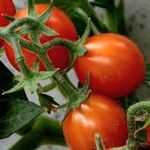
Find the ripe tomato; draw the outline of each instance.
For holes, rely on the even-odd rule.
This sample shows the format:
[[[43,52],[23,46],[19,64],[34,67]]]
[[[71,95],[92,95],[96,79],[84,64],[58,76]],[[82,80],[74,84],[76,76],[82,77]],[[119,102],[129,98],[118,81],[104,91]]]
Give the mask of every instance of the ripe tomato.
[[[12,0],[0,0],[0,27],[4,27],[9,24],[9,22],[2,14],[8,15],[11,16],[15,15],[16,12],[14,4]],[[0,40],[0,48],[3,44],[3,40]]]
[[[55,7],[54,7],[52,11],[52,13],[48,20],[45,22],[46,26],[51,28],[57,32],[59,33],[59,37],[66,39],[68,39],[74,41],[77,39],[77,33],[75,27],[71,21],[62,11]],[[60,46],[58,47],[52,48],[52,49],[48,51],[48,55],[51,60],[56,68],[64,69],[67,67],[69,58],[69,53],[67,49],[64,47]],[[24,56],[26,64],[30,67],[32,66],[37,58],[37,56],[26,49],[22,48],[22,52]],[[5,44],[6,54],[9,60],[14,67],[14,69],[15,67],[18,71],[19,69],[14,56],[14,52],[12,48],[9,44]],[[36,6],[36,10],[38,15],[42,14],[48,7],[48,5],[46,4],[37,4]],[[17,12],[15,16],[17,18],[21,18],[27,16],[27,8],[24,8]],[[40,39],[41,42],[44,43],[49,41],[53,39],[55,37],[50,36],[42,35]],[[44,65],[40,59],[39,62],[40,70],[46,70]]]
[[[95,134],[99,133],[102,136],[105,147],[108,148],[117,147],[125,145],[127,138],[127,124],[126,115],[123,110],[117,102],[112,99],[107,97],[94,94],[92,94],[89,98],[76,109],[69,112],[63,123],[63,130],[66,141],[68,144],[71,150],[96,150],[94,138]]]
[[[149,146],[150,149],[150,126],[148,126],[147,131],[147,142]]]
[[[89,71],[90,74],[90,88],[94,91],[100,94],[110,96],[116,98],[124,96],[129,94],[136,90],[143,81],[144,80],[145,68],[144,59],[140,51],[136,45],[131,41],[125,37],[122,36],[117,34],[105,33],[107,34],[101,34],[88,38],[86,42],[85,43],[85,47],[87,48],[87,52],[85,55],[78,58],[75,64],[75,71],[79,79],[82,84],[85,82],[86,76]]]

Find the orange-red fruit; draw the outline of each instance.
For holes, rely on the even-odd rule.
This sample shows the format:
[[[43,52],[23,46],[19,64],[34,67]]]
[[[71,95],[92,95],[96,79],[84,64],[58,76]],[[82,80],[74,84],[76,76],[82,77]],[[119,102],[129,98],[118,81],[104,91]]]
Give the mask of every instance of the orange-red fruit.
[[[0,0],[0,27],[4,27],[8,25],[9,23],[9,22],[5,17],[4,15],[12,16],[15,15],[16,11],[14,4],[12,0]],[[0,48],[3,44],[3,40],[0,39]]]
[[[126,115],[122,108],[120,106],[116,101],[112,99],[107,97],[94,94],[92,94],[89,98],[76,109],[69,112],[63,123],[63,130],[66,141],[68,145],[71,150],[96,150],[94,138],[95,134],[99,133],[102,137],[104,144],[107,149],[109,148],[122,146],[125,145],[127,138],[128,133],[127,130],[127,124]]]
[[[75,71],[81,83],[84,84],[86,77],[86,76],[89,71],[90,75],[90,88],[94,91],[99,94],[105,95],[116,98],[128,95],[129,94],[136,90],[143,81],[144,80],[145,70],[144,58],[140,50],[132,41],[125,37],[117,34],[107,33],[105,34],[101,34],[93,36],[87,39],[84,45],[87,49],[87,53],[85,55],[78,58],[75,64]]]
[[[49,18],[46,22],[46,26],[54,30],[59,33],[59,36],[58,37],[71,40],[72,41],[78,40],[77,39],[77,33],[74,25],[68,17],[62,11],[55,7],[52,10],[52,12]],[[56,68],[64,69],[68,66],[69,56],[69,51],[64,47],[60,46],[52,48],[48,51],[48,55],[51,60]],[[24,48],[22,48],[22,52],[24,56],[26,64],[31,68],[37,58],[37,56],[26,49]],[[19,70],[18,64],[16,62],[14,55],[14,51],[10,45],[6,43],[5,45],[6,53],[7,56],[11,64],[18,70]],[[38,15],[42,14],[43,13],[47,10],[48,6],[47,4],[37,4],[36,7],[36,11]],[[17,18],[21,18],[27,16],[27,12],[28,12],[27,8],[23,8],[16,13],[15,17]],[[55,37],[51,36],[42,35],[39,40],[43,43],[47,42],[53,39]],[[41,71],[47,70],[46,69],[39,57],[39,67]],[[24,38],[28,38],[27,36]]]
[[[147,129],[147,142],[150,150],[150,126],[148,126]]]

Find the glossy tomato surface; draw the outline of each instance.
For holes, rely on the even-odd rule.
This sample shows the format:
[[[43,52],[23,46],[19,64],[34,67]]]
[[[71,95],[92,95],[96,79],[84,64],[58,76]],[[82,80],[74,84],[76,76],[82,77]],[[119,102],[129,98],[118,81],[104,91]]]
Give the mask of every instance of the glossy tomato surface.
[[[62,11],[55,7],[54,7],[52,11],[52,13],[48,20],[45,22],[46,26],[54,30],[59,33],[59,37],[66,39],[72,40],[73,41],[77,40],[77,33],[75,27],[71,21]],[[64,69],[67,67],[69,58],[69,51],[64,47],[61,46],[50,49],[48,52],[48,55],[51,60],[56,68]],[[22,48],[22,50],[25,60],[26,64],[30,67],[32,66],[37,58],[37,56],[26,49]],[[19,69],[14,56],[14,52],[12,48],[9,44],[5,44],[6,54],[9,60],[14,67],[18,70],[20,70]],[[48,6],[47,4],[37,4],[36,6],[36,10],[38,15],[42,14],[43,12],[47,10]],[[15,16],[17,18],[21,18],[27,16],[27,8],[24,8],[17,12]],[[44,43],[49,41],[53,39],[55,37],[50,36],[42,35],[40,39],[41,42]],[[41,71],[46,70],[41,60],[39,60],[40,68]]]
[[[116,147],[121,146],[125,144],[127,139],[127,124],[126,115],[123,110],[120,106],[116,101],[112,99],[107,97],[94,94],[93,93],[90,97],[75,110],[71,110],[68,114],[63,123],[63,129],[65,138],[71,150],[96,150],[94,139],[95,134],[99,133],[102,136],[105,147],[108,148]]]
[[[85,55],[78,58],[75,65],[75,71],[79,79],[82,84],[85,82],[86,76],[89,71],[90,74],[90,88],[97,93],[104,95],[110,96],[116,98],[124,96],[129,94],[136,90],[143,81],[144,80],[145,68],[144,59],[142,54],[139,49],[132,41],[127,38],[117,34],[105,33],[107,34],[102,34],[96,35],[87,39],[85,43],[85,47],[87,48],[87,52]]]
[[[2,15],[6,15],[11,16],[15,15],[16,11],[14,4],[12,0],[0,0],[0,27],[4,27],[8,25],[9,23],[9,21]],[[3,40],[0,40],[0,48],[3,44]]]

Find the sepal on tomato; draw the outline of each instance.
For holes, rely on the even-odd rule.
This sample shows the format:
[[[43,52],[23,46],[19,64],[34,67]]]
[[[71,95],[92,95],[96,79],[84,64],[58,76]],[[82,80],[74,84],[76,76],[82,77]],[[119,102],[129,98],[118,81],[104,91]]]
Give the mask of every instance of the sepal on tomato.
[[[85,83],[78,91],[78,93],[76,90],[76,93],[77,97],[75,97],[68,102],[62,105],[61,105],[58,107],[56,108],[59,109],[66,108],[67,106],[67,109],[63,118],[62,121],[63,123],[63,121],[66,117],[69,112],[69,111],[73,109],[73,110],[77,109],[80,105],[82,103],[87,100],[89,96],[91,91],[89,90],[90,76],[88,72],[87,77]]]
[[[48,9],[41,15],[38,17],[41,21],[45,22],[50,16],[52,11],[53,5],[53,0],[50,0]]]
[[[85,30],[82,36],[75,44],[76,50],[75,49],[74,54],[78,55],[76,56],[81,56],[85,54],[87,51],[88,50],[84,47],[84,43],[88,36],[89,36],[90,32],[90,17],[87,22],[87,25]]]
[[[28,0],[28,16],[33,17],[35,17],[36,16],[36,12],[34,4],[34,0]]]
[[[8,20],[11,22],[12,22],[16,19],[14,17],[4,14],[1,15],[3,16]]]
[[[95,135],[95,139],[96,149],[99,150],[105,150],[105,148],[102,138],[100,134],[96,133]]]
[[[91,91],[89,90],[90,80],[90,73],[88,71],[84,85],[80,88],[80,93],[85,93],[85,94]]]
[[[27,77],[22,78],[17,85],[12,88],[9,90],[4,92],[3,94],[6,94],[15,92],[20,90],[24,88],[26,88],[30,91],[29,92],[33,93],[36,92],[36,91],[38,87],[38,83],[40,80],[44,80],[53,76],[56,72],[57,71],[50,71],[44,72],[32,71],[31,74],[31,76],[26,78]]]
[[[67,67],[64,71],[63,73],[65,73],[69,72],[72,68],[74,64],[77,57],[76,55],[70,53],[69,58],[69,63]]]

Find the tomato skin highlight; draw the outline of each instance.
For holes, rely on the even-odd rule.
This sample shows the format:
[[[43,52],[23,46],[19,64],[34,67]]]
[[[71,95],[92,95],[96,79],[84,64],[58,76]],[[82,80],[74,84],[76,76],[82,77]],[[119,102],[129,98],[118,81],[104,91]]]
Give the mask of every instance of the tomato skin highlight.
[[[71,150],[96,150],[94,138],[94,134],[98,133],[102,136],[104,143],[105,146],[108,150],[108,148],[117,147],[125,145],[127,138],[128,133],[127,130],[127,122],[126,115],[123,110],[119,105],[117,102],[112,99],[107,97],[94,94],[92,94],[89,98],[76,109],[75,110],[71,110],[66,117],[63,123],[63,130],[66,141],[68,145]]]
[[[96,35],[87,39],[84,45],[87,49],[87,53],[85,55],[78,58],[75,64],[75,71],[77,75],[78,78],[82,84],[84,84],[86,77],[86,76],[89,71],[90,75],[90,88],[97,93],[115,98],[117,98],[128,95],[129,94],[136,90],[143,81],[144,80],[145,70],[145,66],[144,59],[142,54],[136,45],[130,40],[120,35],[111,33],[105,33],[107,34],[102,34]]]
[[[55,7],[53,7],[52,13],[48,20],[46,21],[45,25],[50,28],[51,28],[60,34],[56,37],[58,37],[66,39],[73,41],[77,40],[78,35],[77,34],[75,27],[71,21],[62,11]],[[51,60],[56,68],[60,68],[61,70],[65,69],[68,65],[69,57],[69,52],[66,48],[61,46],[58,46],[53,48],[48,51],[48,55]],[[18,70],[19,70],[18,64],[17,64],[15,59],[14,52],[13,48],[7,43],[5,43],[6,55],[12,65]],[[24,48],[22,48],[22,52],[24,56],[26,64],[31,68],[37,58],[37,56],[26,49]],[[36,7],[36,11],[38,15],[42,14],[46,9],[47,11],[48,5],[46,4],[37,4]],[[16,13],[15,17],[17,18],[21,18],[27,16],[27,12],[28,12],[27,8],[23,8]],[[54,37],[51,36],[41,35],[40,40],[43,43],[45,43],[53,39]],[[39,65],[40,71],[45,71],[46,69],[39,57]],[[28,39],[27,35],[25,38]]]
[[[4,14],[10,16],[14,16],[16,12],[16,10],[14,4],[12,0],[0,0],[0,27],[4,27],[8,25],[9,23],[9,21],[1,14]],[[0,47],[3,46],[3,40],[0,39]]]

